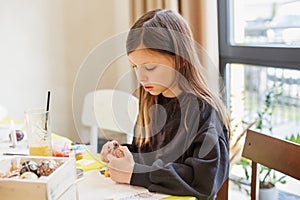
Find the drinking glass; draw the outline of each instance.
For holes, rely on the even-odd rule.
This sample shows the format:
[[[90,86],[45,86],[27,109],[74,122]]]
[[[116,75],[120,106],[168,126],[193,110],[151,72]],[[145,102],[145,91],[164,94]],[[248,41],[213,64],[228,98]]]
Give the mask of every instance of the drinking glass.
[[[34,156],[52,156],[51,139],[50,113],[50,112],[43,109],[30,109],[26,111],[25,110],[25,115],[27,130],[28,143],[29,151],[29,155]]]

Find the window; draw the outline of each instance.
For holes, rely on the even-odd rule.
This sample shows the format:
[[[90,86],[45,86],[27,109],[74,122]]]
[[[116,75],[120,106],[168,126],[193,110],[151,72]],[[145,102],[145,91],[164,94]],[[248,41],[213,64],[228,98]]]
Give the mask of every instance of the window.
[[[230,3],[233,11],[232,16],[232,31],[233,43],[240,45],[249,45],[272,46],[280,46],[278,47],[292,46],[299,47],[300,43],[300,1],[275,0],[253,1],[232,0]]]
[[[300,134],[300,0],[218,0],[218,13],[220,68],[221,75],[223,76],[226,89],[226,94],[227,106],[230,110],[230,114],[232,131],[231,139],[234,141],[246,126],[257,120],[262,123],[256,123],[254,128],[262,129],[262,131],[283,138],[290,137],[294,135]],[[278,188],[294,194],[300,195],[298,189],[300,182],[288,177],[286,185],[278,184]],[[233,166],[230,173],[232,178],[238,176],[234,182],[238,182],[243,173],[243,169]],[[245,196],[234,197],[235,192],[232,191],[230,199],[241,199]],[[238,188],[241,193],[244,184],[239,184]]]
[[[227,91],[227,104],[231,111],[232,124],[238,131],[243,129],[242,124],[248,124],[259,118],[263,112],[262,121],[263,119],[262,129],[280,137],[288,137],[292,134],[300,134],[300,27],[300,0],[289,1],[285,0],[218,0],[219,25],[220,63],[220,70],[224,78]],[[270,110],[264,113],[267,104],[266,99],[272,96]]]

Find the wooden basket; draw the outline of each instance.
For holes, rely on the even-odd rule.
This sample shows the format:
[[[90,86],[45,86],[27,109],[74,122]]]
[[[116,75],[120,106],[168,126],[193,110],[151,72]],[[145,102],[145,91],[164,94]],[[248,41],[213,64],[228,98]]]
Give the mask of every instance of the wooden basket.
[[[0,157],[0,165],[1,171],[8,170],[11,164],[11,159],[16,158],[16,159],[20,158],[24,161],[30,160],[34,161],[38,163],[42,160],[47,160],[52,159],[63,163],[51,174],[48,176],[41,177],[36,180],[16,178],[0,178],[0,200],[31,200],[35,199],[42,200],[77,200],[76,177],[76,166],[74,158],[45,157],[29,156],[8,157],[4,157]]]

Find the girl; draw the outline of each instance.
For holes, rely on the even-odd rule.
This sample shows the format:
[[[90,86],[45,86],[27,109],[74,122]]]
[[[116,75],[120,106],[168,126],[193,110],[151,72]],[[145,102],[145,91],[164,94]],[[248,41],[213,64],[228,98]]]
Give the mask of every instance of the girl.
[[[201,64],[197,54],[197,47],[192,39],[192,35],[189,27],[183,18],[176,11],[157,9],[147,13],[137,20],[130,30],[126,41],[128,57],[132,64],[141,85],[138,89],[139,105],[139,113],[135,129],[135,136],[132,144],[119,146],[119,150],[123,151],[124,157],[115,156],[111,154],[113,148],[117,146],[114,142],[109,142],[104,145],[101,151],[101,159],[108,163],[112,181],[145,187],[150,191],[175,195],[194,196],[200,199],[214,199],[216,194],[228,175],[229,162],[228,157],[228,142],[229,122],[224,105],[219,97],[211,92],[203,75],[203,70],[200,70]]]

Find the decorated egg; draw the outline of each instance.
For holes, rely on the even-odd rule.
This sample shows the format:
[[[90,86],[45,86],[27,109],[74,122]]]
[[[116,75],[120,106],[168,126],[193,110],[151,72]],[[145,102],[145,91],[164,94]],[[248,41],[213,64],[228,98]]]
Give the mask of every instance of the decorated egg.
[[[43,160],[39,166],[37,172],[38,175],[41,176],[48,176],[57,169],[60,165],[59,163],[54,160]]]
[[[120,148],[120,146],[118,142],[114,140],[112,142],[113,147],[111,152],[109,152],[113,154],[112,155],[118,158],[124,157],[124,153]]]
[[[24,172],[20,177],[20,178],[25,179],[31,179],[35,180],[39,178],[38,177],[37,174],[36,174],[32,172]]]
[[[22,165],[19,172],[20,176],[24,173],[27,172],[32,172],[36,174],[37,175],[38,175],[37,173],[38,167],[37,163],[36,163],[33,161],[27,161],[23,163],[22,164]]]
[[[113,155],[118,158],[124,157],[124,152],[120,149],[118,148],[113,151]]]
[[[15,130],[16,136],[17,141],[19,141],[23,140],[24,136],[24,132],[21,130]],[[9,137],[11,141],[11,134],[13,133],[9,133]]]

